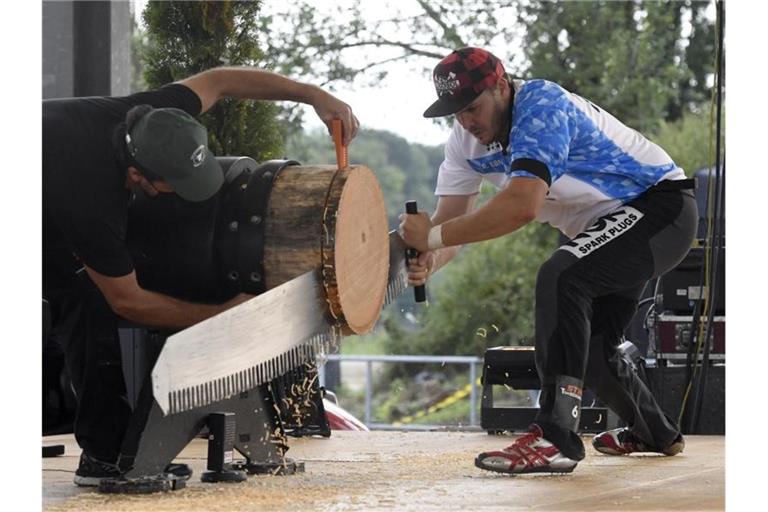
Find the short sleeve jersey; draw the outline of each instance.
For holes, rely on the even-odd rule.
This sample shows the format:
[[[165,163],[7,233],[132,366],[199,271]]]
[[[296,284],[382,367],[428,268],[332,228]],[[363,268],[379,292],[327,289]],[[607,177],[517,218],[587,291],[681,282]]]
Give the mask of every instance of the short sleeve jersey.
[[[484,146],[456,122],[445,148],[445,158],[439,169],[436,195],[464,195],[477,193],[484,178],[501,188],[513,177],[538,177],[548,182],[551,188],[536,220],[550,223],[572,238],[589,226],[596,218],[635,198],[660,181],[684,179],[685,175],[664,150],[634,130],[624,125],[601,107],[546,80],[514,81],[515,95],[511,108],[512,124],[506,151],[498,145]]]
[[[123,97],[90,97],[43,100],[43,286],[66,286],[74,277],[74,273],[85,264],[101,274],[112,277],[124,276],[132,272],[134,268],[126,243],[127,212],[130,193],[126,188],[126,170],[118,165],[113,144],[115,130],[132,107],[141,104],[148,104],[154,107],[173,107],[182,109],[195,116],[201,112],[201,101],[191,89],[180,84],[170,84],[159,89]]]

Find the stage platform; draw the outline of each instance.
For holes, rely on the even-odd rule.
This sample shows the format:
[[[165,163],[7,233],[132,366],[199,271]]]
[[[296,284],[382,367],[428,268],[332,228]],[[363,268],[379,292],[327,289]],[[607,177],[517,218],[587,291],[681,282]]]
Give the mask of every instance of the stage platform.
[[[80,451],[71,435],[44,437],[43,444],[66,444],[65,456],[43,460],[43,508],[48,511],[316,511],[431,510],[494,511],[527,510],[572,511],[687,510],[692,511],[725,510],[725,436],[688,436],[686,450],[678,456],[670,457],[652,455],[615,457],[598,454],[591,446],[591,437],[584,436],[587,456],[570,475],[536,475],[512,476],[486,472],[473,467],[473,459],[478,452],[505,446],[513,441],[514,436],[491,436],[483,432],[358,432],[334,431],[331,438],[290,439],[288,456],[306,463],[305,473],[288,476],[252,476],[242,484],[204,484],[199,475],[205,470],[207,442],[196,438],[175,460],[192,465],[194,474],[185,489],[161,494],[137,496],[99,494],[96,490],[78,488],[72,482]]]

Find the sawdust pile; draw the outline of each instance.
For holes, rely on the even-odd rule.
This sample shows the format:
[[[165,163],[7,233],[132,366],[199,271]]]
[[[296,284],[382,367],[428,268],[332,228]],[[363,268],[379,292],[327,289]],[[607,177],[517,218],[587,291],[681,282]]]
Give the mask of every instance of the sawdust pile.
[[[410,492],[431,488],[435,494],[435,499],[439,501],[441,493],[435,483],[478,475],[472,464],[473,453],[444,453],[431,456],[422,453],[412,457],[400,454],[390,456],[374,454],[343,460],[306,460],[306,473],[287,476],[250,476],[247,482],[239,484],[204,484],[199,481],[199,471],[195,472],[186,489],[178,491],[139,496],[84,493],[46,508],[47,511],[202,511],[231,511],[362,510],[380,508],[394,508],[406,501]]]

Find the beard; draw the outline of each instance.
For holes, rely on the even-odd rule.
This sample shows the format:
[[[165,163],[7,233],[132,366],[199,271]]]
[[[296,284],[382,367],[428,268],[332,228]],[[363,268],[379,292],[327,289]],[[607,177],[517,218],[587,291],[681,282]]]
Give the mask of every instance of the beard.
[[[494,105],[491,122],[490,126],[494,129],[494,133],[488,142],[483,141],[484,144],[489,144],[497,141],[502,147],[506,147],[508,141],[510,126],[510,117],[508,109],[508,106],[500,94],[498,95],[494,95]]]

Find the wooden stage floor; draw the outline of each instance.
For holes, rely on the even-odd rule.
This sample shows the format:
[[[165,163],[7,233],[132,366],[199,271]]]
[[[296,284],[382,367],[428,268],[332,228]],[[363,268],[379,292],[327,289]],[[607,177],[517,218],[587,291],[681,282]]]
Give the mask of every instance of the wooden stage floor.
[[[43,508],[49,511],[283,511],[460,510],[464,511],[485,510],[617,511],[638,510],[725,510],[725,436],[688,436],[686,450],[678,456],[668,457],[655,455],[620,457],[602,455],[592,449],[589,436],[584,436],[587,456],[570,475],[536,475],[512,476],[485,472],[474,467],[473,460],[478,452],[505,446],[513,440],[511,436],[490,436],[483,432],[358,432],[334,431],[331,438],[290,439],[288,456],[306,463],[305,473],[288,476],[253,476],[242,484],[207,484],[200,482],[200,474],[205,470],[207,442],[197,438],[175,460],[191,465],[195,472],[185,489],[161,494],[136,496],[100,494],[94,490],[77,488],[72,482],[80,451],[71,435],[44,437],[43,444],[66,444],[65,456],[43,460]]]

